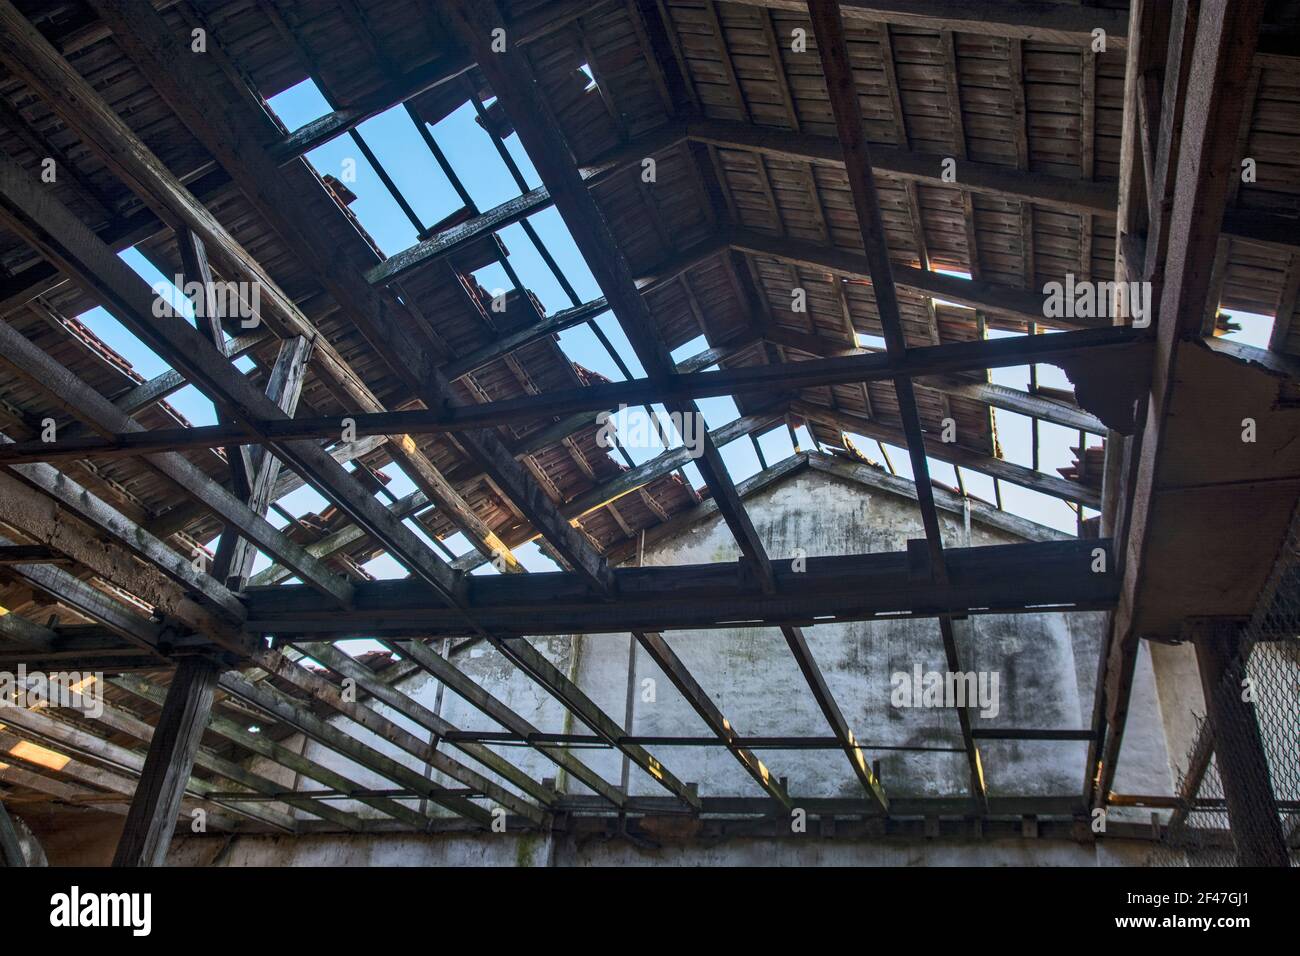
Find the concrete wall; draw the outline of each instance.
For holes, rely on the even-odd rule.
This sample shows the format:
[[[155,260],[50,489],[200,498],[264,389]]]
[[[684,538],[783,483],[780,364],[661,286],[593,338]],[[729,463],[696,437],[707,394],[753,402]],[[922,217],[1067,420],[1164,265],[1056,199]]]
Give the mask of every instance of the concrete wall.
[[[634,846],[623,839],[575,840],[565,835],[548,836],[507,833],[499,835],[325,835],[296,837],[246,836],[227,841],[220,836],[178,838],[172,849],[169,864],[191,866],[735,866],[1138,866],[1146,864],[1151,848],[1137,841],[1078,842],[1046,839],[968,840],[827,840],[816,837],[771,839],[738,838],[711,846],[679,845],[650,849]]]

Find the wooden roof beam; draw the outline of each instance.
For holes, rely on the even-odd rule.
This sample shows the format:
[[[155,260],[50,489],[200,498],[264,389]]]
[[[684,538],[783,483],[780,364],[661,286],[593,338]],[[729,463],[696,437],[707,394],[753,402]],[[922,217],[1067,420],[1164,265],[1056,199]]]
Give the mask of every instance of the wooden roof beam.
[[[1177,165],[1170,203],[1162,207],[1161,232],[1168,240],[1160,298],[1154,303],[1156,335],[1153,371],[1144,427],[1129,446],[1118,493],[1119,513],[1115,529],[1124,545],[1120,560],[1124,587],[1102,658],[1092,724],[1099,737],[1090,749],[1084,796],[1094,805],[1103,806],[1112,787],[1124,734],[1141,634],[1135,631],[1135,619],[1147,592],[1145,556],[1150,548],[1162,442],[1178,370],[1178,359],[1188,339],[1199,338],[1211,287],[1211,271],[1237,158],[1235,132],[1239,127],[1266,3],[1262,0],[1202,0],[1197,17],[1182,19],[1184,58],[1166,68],[1185,94],[1169,102],[1178,111],[1161,119],[1179,130],[1177,141],[1164,136],[1163,156]],[[1125,138],[1136,135],[1136,104],[1126,97]],[[1126,89],[1133,83],[1139,59],[1130,57]],[[1138,183],[1132,182],[1125,194],[1131,205]]]
[[[1019,38],[1066,45],[1084,46],[1092,42],[1092,30],[1101,28],[1106,31],[1108,44],[1121,49],[1127,41],[1128,19],[1125,11],[1091,7],[1063,2],[1007,0],[856,0],[838,0],[841,15],[847,20],[996,36]],[[803,14],[808,5],[801,0],[735,0],[742,4]]]
[[[804,388],[946,374],[1035,363],[1068,366],[1072,356],[1146,348],[1144,336],[1124,327],[1109,326],[1067,333],[960,342],[909,349],[900,361],[885,352],[864,351],[831,358],[673,374],[661,379],[640,379],[549,391],[524,397],[450,408],[351,414],[358,437],[400,431],[411,435],[451,432],[582,413],[592,413],[667,399],[680,400],[749,393],[796,392]],[[339,417],[286,419],[250,419],[237,426],[217,425],[143,431],[116,431],[103,438],[91,437],[44,442],[23,441],[0,446],[0,465],[96,456],[151,454],[162,448],[179,449],[209,447],[230,443],[287,442],[331,437],[338,432]],[[584,414],[583,424],[594,420],[594,415]]]
[[[944,614],[1041,612],[1043,604],[1066,608],[1111,606],[1119,584],[1116,572],[1092,572],[1093,549],[1111,550],[1107,539],[1069,539],[1054,541],[949,550],[950,578],[948,585],[914,577],[907,552],[808,558],[803,570],[792,570],[788,560],[769,560],[769,572],[788,593],[764,594],[757,576],[744,561],[695,565],[616,568],[622,601],[615,605],[592,593],[572,571],[512,576],[475,576],[468,596],[473,613],[497,634],[601,634],[809,623],[825,615],[840,620],[862,620],[899,613],[927,617]],[[343,640],[356,633],[437,637],[466,633],[462,618],[440,604],[434,594],[418,580],[360,582],[357,607],[347,612],[328,613],[302,584],[249,590],[250,628],[290,642]]]
[[[364,256],[379,260],[372,247],[354,230],[345,244],[333,243],[317,226],[316,217],[338,217],[343,214],[308,165],[297,161],[280,168],[261,143],[259,132],[269,131],[269,119],[251,114],[241,97],[209,63],[196,63],[197,74],[180,77],[170,64],[190,56],[174,32],[148,2],[91,4],[112,27],[118,43],[165,100],[233,178],[246,197],[338,304],[346,310],[375,350],[427,407],[439,407],[455,400],[450,383],[436,367],[442,359],[431,342],[416,331],[421,327],[395,299],[380,294],[366,281],[357,262]],[[558,518],[551,503],[529,473],[509,454],[496,432],[486,429],[462,434],[459,444],[491,475],[494,482],[573,566],[582,569],[597,585],[603,581],[608,568],[583,536]],[[455,501],[435,470],[409,455],[406,461],[416,482],[427,481],[426,493],[441,504]],[[515,561],[486,529],[483,544],[511,566]],[[478,530],[467,507],[458,513],[472,536]],[[429,552],[424,561],[439,559]]]

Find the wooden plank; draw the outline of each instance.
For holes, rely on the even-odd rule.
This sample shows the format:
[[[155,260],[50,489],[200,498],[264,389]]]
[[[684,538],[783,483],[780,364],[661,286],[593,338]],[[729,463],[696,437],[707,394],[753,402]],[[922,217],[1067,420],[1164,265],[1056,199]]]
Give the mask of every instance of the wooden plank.
[[[943,179],[943,155],[873,143],[871,149],[871,168],[876,177],[990,196],[1039,204],[1062,211],[1114,217],[1119,194],[1113,183],[1090,182],[968,159],[961,162],[956,183]],[[586,177],[603,176],[688,140],[730,150],[739,150],[836,168],[845,166],[836,138],[712,118],[700,118],[672,128],[675,136],[658,131],[580,166]]]
[[[419,640],[401,643],[386,642],[397,653],[413,660],[424,670],[500,725],[528,740],[541,731],[470,678],[450,661]],[[535,748],[594,791],[620,807],[625,805],[627,797],[564,748],[533,744]],[[313,656],[324,655],[317,659],[334,669],[348,666],[336,652],[324,645],[303,645]]]
[[[493,818],[489,811],[463,797],[444,793],[419,773],[330,724],[304,707],[295,705],[266,687],[255,684],[231,671],[221,676],[221,689],[263,711],[278,721],[296,729],[319,743],[401,786],[408,788],[451,811],[467,818],[485,829],[490,828]],[[319,687],[311,695],[341,712],[351,709],[338,693],[337,688],[331,693]],[[403,817],[420,820],[422,815],[409,810]]]
[[[437,770],[482,794],[499,806],[527,819],[537,826],[546,826],[548,816],[545,810],[505,789],[497,783],[437,750],[433,743],[417,737],[376,710],[358,701],[350,700],[331,682],[318,674],[274,651],[258,651],[253,658],[255,663],[271,674],[312,695],[314,699]],[[411,780],[424,780],[421,774],[404,767],[403,771],[389,777],[400,784],[412,787]],[[433,799],[426,782],[411,788],[423,796]]]

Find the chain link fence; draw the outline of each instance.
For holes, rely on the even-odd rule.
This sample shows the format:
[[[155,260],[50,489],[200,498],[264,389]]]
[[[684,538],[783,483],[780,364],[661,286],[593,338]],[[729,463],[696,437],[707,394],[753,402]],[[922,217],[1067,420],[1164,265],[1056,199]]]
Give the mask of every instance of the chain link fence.
[[[1239,848],[1275,844],[1278,836],[1270,817],[1276,817],[1292,866],[1300,866],[1300,516],[1298,512],[1270,582],[1251,620],[1242,629],[1239,653],[1223,677],[1222,693],[1239,695],[1248,706],[1233,709],[1229,727],[1217,728],[1202,715],[1195,744],[1190,748],[1179,790],[1182,805],[1174,812],[1151,862],[1159,866],[1239,866]],[[1215,740],[1247,741],[1257,733],[1267,762],[1267,787],[1250,786],[1244,797],[1263,811],[1248,825],[1238,820],[1231,826]]]

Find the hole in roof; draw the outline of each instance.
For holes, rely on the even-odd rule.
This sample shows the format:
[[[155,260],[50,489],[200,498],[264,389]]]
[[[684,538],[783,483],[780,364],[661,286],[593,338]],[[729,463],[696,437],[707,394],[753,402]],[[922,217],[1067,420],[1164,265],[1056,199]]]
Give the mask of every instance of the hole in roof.
[[[1268,349],[1276,319],[1270,316],[1242,311],[1231,311],[1223,310],[1222,316],[1228,320],[1231,330],[1219,337],[1263,349]]]
[[[296,130],[319,118],[332,112],[327,100],[313,79],[309,77],[268,99],[267,103],[288,129]]]

